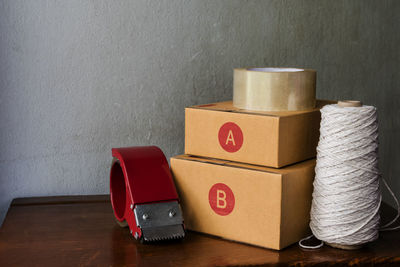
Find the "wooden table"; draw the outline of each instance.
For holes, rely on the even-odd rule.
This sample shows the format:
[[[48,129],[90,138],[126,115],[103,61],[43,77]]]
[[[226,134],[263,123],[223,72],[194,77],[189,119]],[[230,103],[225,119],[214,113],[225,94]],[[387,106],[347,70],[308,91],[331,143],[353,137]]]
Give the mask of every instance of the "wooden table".
[[[112,209],[109,200],[109,196],[73,196],[71,197],[52,197],[15,199],[12,203],[0,232],[0,266],[57,266],[62,265],[69,266],[84,265],[117,266],[121,265],[140,266],[203,266],[266,265],[295,266],[318,265],[322,266],[333,265],[400,265],[400,231],[382,233],[380,239],[357,251],[347,251],[335,249],[326,246],[317,250],[307,250],[299,248],[296,243],[280,252],[233,242],[189,231],[185,240],[172,243],[166,243],[150,245],[143,245],[130,236],[128,228],[120,228],[114,220]],[[383,210],[386,217],[395,210],[385,205]]]

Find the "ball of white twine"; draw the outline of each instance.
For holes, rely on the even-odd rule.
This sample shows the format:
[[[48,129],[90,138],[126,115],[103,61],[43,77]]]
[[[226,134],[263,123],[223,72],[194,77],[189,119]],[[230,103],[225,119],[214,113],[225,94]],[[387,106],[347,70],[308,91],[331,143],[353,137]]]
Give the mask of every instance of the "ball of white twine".
[[[379,214],[381,199],[379,184],[378,155],[378,128],[376,108],[372,106],[350,107],[341,107],[337,105],[327,105],[321,109],[321,117],[320,138],[317,150],[316,176],[315,177],[310,226],[313,233],[317,238],[328,243],[343,245],[359,245],[376,240],[378,236],[380,219]]]
[[[325,242],[335,246],[349,249],[377,239],[379,231],[386,231],[399,230],[400,226],[390,227],[396,222],[400,215],[400,206],[397,198],[385,180],[380,175],[378,168],[378,128],[376,108],[371,106],[353,107],[343,107],[336,105],[328,105],[321,109],[321,116],[320,139],[317,149],[317,160],[310,225],[313,235],[300,239],[299,244],[302,248],[313,249],[322,247]],[[379,227],[379,211],[381,200],[381,195],[379,187],[379,177],[393,198],[397,207],[397,214],[391,221]],[[314,236],[322,242],[316,245],[304,245],[304,241],[311,239]]]

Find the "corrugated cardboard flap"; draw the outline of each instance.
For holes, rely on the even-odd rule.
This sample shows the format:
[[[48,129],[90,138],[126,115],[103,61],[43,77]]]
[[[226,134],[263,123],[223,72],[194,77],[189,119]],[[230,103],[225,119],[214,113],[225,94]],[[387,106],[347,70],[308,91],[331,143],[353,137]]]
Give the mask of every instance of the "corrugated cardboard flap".
[[[177,159],[188,160],[207,163],[232,167],[234,167],[251,170],[279,174],[285,174],[290,173],[303,169],[308,166],[315,166],[315,159],[308,160],[282,168],[275,168],[258,165],[255,165],[237,162],[217,159],[204,157],[200,157],[191,155],[180,155],[172,157]]]
[[[197,105],[186,108],[188,109],[200,109],[218,111],[225,112],[229,112],[249,114],[268,116],[283,117],[306,113],[312,111],[317,111],[325,105],[337,103],[337,101],[323,100],[317,100],[316,106],[314,109],[301,111],[256,111],[241,109],[234,106],[232,101],[219,102],[215,103],[208,104],[202,105]]]

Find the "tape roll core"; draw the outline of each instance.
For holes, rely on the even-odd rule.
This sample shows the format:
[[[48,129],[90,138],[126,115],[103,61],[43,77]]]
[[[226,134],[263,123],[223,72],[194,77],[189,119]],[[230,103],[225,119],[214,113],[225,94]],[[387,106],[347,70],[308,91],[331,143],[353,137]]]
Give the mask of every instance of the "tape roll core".
[[[294,111],[311,109],[315,107],[316,99],[316,71],[311,69],[291,68],[243,68],[239,69],[234,69],[234,80],[233,105],[238,108],[249,110],[262,111]]]

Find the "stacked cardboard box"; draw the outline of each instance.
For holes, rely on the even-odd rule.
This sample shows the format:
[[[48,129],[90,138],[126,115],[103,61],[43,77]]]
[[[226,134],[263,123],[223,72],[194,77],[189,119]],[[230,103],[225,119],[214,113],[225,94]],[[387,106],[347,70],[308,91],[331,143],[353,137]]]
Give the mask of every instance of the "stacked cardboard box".
[[[274,249],[281,249],[297,241],[310,233],[308,228],[314,172],[316,149],[319,136],[320,108],[328,102],[318,101],[317,107],[311,110],[290,112],[255,112],[245,111],[234,107],[230,101],[190,107],[186,108],[185,135],[185,154],[171,158],[171,167],[181,201],[186,227],[191,230],[202,232],[241,242]]]

